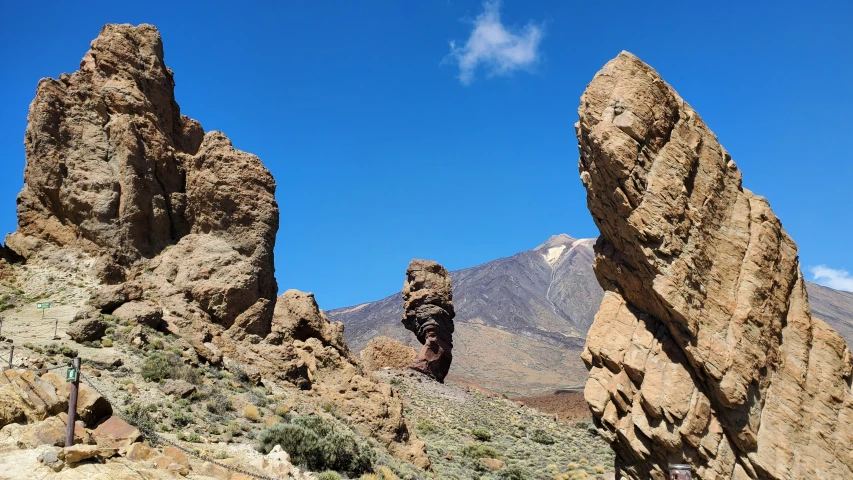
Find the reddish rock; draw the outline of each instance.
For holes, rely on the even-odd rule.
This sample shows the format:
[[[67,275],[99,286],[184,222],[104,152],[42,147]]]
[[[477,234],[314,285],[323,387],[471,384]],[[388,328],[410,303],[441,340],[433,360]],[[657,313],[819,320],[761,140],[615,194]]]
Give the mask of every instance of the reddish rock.
[[[452,300],[452,292],[450,275],[444,267],[434,261],[415,259],[408,266],[402,294],[404,302],[403,325],[414,333],[424,346],[409,367],[427,375],[443,383],[452,362],[452,336],[454,329],[453,319],[455,315]]]
[[[102,423],[92,432],[92,436],[97,444],[103,447],[123,449],[140,440],[143,437],[138,429],[130,425],[120,418],[116,416],[112,416]]]

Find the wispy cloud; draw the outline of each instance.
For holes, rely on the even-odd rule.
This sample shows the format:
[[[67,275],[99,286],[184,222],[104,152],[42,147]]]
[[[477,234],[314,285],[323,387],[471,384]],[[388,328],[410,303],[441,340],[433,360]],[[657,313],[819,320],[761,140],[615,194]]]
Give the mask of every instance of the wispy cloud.
[[[853,292],[853,277],[847,270],[838,270],[830,268],[824,265],[819,265],[810,268],[813,275],[813,281],[821,285],[838,290]]]
[[[443,61],[459,64],[459,80],[466,85],[473,83],[478,66],[483,66],[488,76],[507,75],[517,70],[529,69],[539,62],[540,58],[539,46],[544,34],[542,26],[531,22],[522,28],[513,31],[504,26],[500,17],[500,0],[492,0],[484,3],[484,10],[473,22],[474,28],[464,46],[459,46],[455,41],[450,43],[451,52]]]

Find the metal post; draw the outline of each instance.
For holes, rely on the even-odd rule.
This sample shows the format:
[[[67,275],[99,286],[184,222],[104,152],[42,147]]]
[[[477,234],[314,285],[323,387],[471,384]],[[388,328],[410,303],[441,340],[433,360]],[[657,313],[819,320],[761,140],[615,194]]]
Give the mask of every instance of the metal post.
[[[54,335],[53,340],[57,340],[58,338],[57,334],[58,328],[58,317],[55,322],[55,331]]]
[[[81,361],[80,357],[75,357],[72,361],[72,366],[76,371],[75,380],[70,384],[69,405],[67,420],[67,425],[65,447],[71,447],[74,443],[74,436],[76,420],[76,412],[80,374],[80,369]]]
[[[2,327],[3,319],[4,318],[0,317],[0,337],[2,337]]]
[[[11,369],[12,369],[13,359],[14,349],[14,345],[11,345],[10,349],[10,353],[8,363],[8,368]]]

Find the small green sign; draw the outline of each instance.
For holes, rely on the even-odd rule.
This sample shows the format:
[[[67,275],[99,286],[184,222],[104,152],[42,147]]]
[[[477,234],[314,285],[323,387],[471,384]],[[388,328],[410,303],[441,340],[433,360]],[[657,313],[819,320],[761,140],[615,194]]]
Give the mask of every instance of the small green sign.
[[[49,302],[44,302],[42,303],[37,303],[37,309],[47,309],[51,307],[51,303]]]
[[[66,372],[66,382],[75,382],[77,381],[78,373],[77,369],[73,368],[74,367],[69,367]]]

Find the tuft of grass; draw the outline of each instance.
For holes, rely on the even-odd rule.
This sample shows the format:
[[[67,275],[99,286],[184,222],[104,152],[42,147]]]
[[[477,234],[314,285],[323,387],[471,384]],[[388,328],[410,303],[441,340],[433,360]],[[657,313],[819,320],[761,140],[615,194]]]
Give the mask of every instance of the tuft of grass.
[[[255,405],[247,404],[243,410],[244,417],[249,420],[255,422],[259,421],[261,417],[258,409]]]

